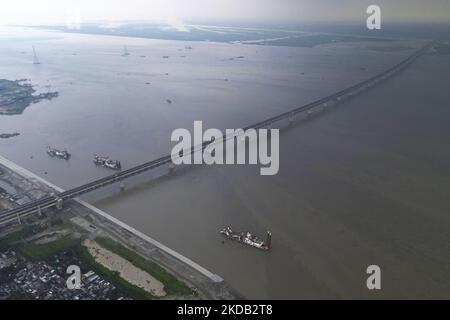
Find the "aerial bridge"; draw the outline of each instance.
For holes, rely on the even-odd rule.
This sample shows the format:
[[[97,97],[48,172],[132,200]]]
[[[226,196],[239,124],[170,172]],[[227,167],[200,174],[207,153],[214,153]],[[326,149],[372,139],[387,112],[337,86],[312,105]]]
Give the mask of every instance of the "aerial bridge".
[[[116,183],[120,183],[124,180],[162,166],[168,166],[170,171],[172,164],[172,155],[167,155],[134,167],[94,181],[72,189],[55,193],[54,195],[47,196],[12,209],[0,212],[0,225],[16,221],[20,223],[22,218],[35,214],[42,214],[43,210],[50,208],[62,209],[63,203],[68,200],[76,198],[93,191]],[[288,111],[246,127],[242,130],[266,128],[270,127],[279,122],[286,120],[293,123],[298,116],[302,114],[308,116],[325,110],[330,107],[361,93],[371,88],[404,69],[419,57],[425,53],[433,46],[434,42],[430,42],[399,63],[380,73],[366,80],[340,91],[315,101]],[[204,150],[210,143],[219,143],[234,137],[225,136],[214,141],[209,141],[185,151],[183,156]]]

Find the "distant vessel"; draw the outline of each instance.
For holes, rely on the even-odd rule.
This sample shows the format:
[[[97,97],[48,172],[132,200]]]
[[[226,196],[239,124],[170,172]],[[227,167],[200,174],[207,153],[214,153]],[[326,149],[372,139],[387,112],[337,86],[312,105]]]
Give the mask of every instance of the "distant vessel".
[[[61,150],[48,146],[47,149],[47,154],[52,157],[56,157],[61,158],[67,160],[71,157],[71,154],[66,151],[68,150]]]
[[[107,157],[95,155],[94,156],[93,162],[97,165],[98,165],[111,169],[116,170],[120,170],[121,168],[121,162],[116,160],[112,160]]]
[[[128,51],[127,46],[124,46],[124,50],[122,56],[124,56],[125,57],[130,55],[130,53]]]
[[[34,46],[32,46],[33,50],[33,64],[37,64],[36,65],[40,64],[40,62],[37,56],[36,51]]]
[[[267,237],[265,241],[258,238],[249,232],[242,232],[234,231],[229,225],[223,229],[219,232],[229,239],[236,241],[249,246],[264,250],[268,250],[271,249],[271,239],[272,235],[270,231],[267,232]]]

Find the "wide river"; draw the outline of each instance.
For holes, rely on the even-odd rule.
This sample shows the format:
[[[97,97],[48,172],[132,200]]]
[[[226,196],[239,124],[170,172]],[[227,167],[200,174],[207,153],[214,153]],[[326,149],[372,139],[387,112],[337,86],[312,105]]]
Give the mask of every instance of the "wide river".
[[[207,167],[199,166],[177,171],[176,175],[160,177],[167,167],[130,180],[124,193],[113,186],[89,195],[87,199],[107,212],[183,254],[226,279],[234,287],[248,298],[308,298],[449,297],[449,159],[449,94],[450,64],[448,56],[428,56],[422,58],[412,67],[384,85],[322,116],[281,132],[280,173],[272,177],[259,176],[259,168],[246,166]],[[39,92],[59,91],[59,98],[29,106],[22,115],[0,117],[0,133],[20,132],[21,136],[0,140],[0,154],[64,188],[73,187],[112,173],[91,163],[94,152],[120,159],[125,169],[167,154],[173,147],[169,137],[175,128],[192,128],[194,120],[203,120],[204,127],[239,128],[332,93],[371,76],[398,62],[423,43],[418,41],[333,43],[312,48],[293,48],[206,42],[187,42],[70,34],[3,27],[0,31],[0,77],[11,80],[29,78]],[[251,230],[263,236],[268,228],[273,232],[273,251],[263,252],[223,240],[217,231],[225,225]],[[383,291],[374,293],[366,289],[366,267],[372,264],[381,265],[383,272]],[[73,155],[70,161],[51,159],[45,153],[46,145],[67,148]],[[32,44],[36,47],[41,65],[32,64]],[[131,55],[122,56],[125,44]],[[429,102],[425,96],[434,96]]]

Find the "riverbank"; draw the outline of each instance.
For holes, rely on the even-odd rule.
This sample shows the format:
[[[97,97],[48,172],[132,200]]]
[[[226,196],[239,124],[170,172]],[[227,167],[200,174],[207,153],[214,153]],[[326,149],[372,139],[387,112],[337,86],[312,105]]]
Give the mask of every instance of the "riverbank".
[[[4,236],[0,240],[0,251],[14,250],[30,261],[37,263],[50,261],[53,257],[69,251],[80,259],[84,264],[132,298],[137,299],[171,298],[180,297],[195,299],[198,295],[162,268],[129,250],[110,239],[102,237],[90,241],[88,233],[82,232],[68,221],[53,224],[51,220],[27,226]],[[58,236],[47,241],[41,241],[50,234]]]
[[[41,216],[20,217],[20,223],[29,224],[37,221],[56,220],[62,219],[67,223],[73,224],[80,233],[91,239],[102,238],[109,238],[119,243],[103,240],[97,240],[109,250],[119,255],[150,274],[163,283],[167,291],[167,298],[185,297],[220,299],[233,299],[235,295],[223,280],[216,282],[197,270],[190,260],[180,255],[145,235],[140,236],[120,221],[109,216],[105,213],[85,203],[74,200],[66,202],[63,211],[49,210],[43,211]],[[34,191],[41,190],[39,196],[61,191],[28,171],[12,164],[20,173],[14,172],[9,168],[0,165],[2,174],[0,177],[10,185],[25,185]],[[57,248],[51,242],[47,244],[31,244],[20,247],[22,251],[37,259],[44,258],[50,253],[68,244],[64,242],[57,242]],[[11,222],[2,228],[7,230],[17,224],[19,220]],[[103,269],[104,274],[109,274],[112,270],[108,272]],[[141,296],[149,298],[148,293]],[[40,198],[35,195],[33,199]]]

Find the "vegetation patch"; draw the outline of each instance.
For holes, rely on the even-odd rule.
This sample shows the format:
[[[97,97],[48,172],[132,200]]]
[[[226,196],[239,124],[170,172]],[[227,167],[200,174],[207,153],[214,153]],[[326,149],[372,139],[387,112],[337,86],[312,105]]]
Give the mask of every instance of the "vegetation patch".
[[[35,224],[37,225],[32,225],[26,226],[23,228],[19,230],[9,234],[6,236],[0,239],[0,250],[5,249],[6,249],[11,246],[15,242],[23,240],[36,234],[40,232],[45,229],[45,227]]]
[[[0,79],[0,115],[9,115],[22,114],[25,109],[32,104],[45,100],[49,100],[58,97],[58,92],[50,92],[35,94],[36,90],[32,86],[27,79],[23,79],[15,81]]]
[[[64,250],[70,249],[80,245],[80,239],[75,239],[70,236],[67,236],[54,241],[43,244],[29,243],[22,243],[16,246],[18,251],[28,258],[35,261],[46,260],[55,254]]]

